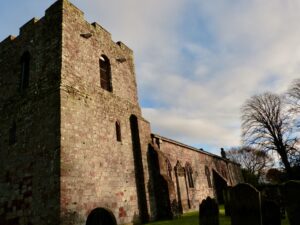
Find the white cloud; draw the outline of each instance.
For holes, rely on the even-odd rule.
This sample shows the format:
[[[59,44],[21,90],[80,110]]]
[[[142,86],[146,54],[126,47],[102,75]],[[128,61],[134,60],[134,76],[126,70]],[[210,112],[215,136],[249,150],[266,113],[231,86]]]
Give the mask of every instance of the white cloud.
[[[162,133],[160,134],[163,135],[168,134],[180,141],[188,142],[199,147],[202,147],[207,145],[218,146],[214,149],[219,149],[218,147],[235,145],[239,145],[239,141],[231,134],[234,132],[230,126],[227,127],[217,126],[213,118],[210,118],[205,115],[197,115],[197,117],[190,116],[186,116],[183,111],[171,110],[156,109],[148,108],[143,108],[143,114],[147,117],[152,118],[157,122],[153,124],[155,129],[160,129]],[[155,127],[158,125],[160,127]]]

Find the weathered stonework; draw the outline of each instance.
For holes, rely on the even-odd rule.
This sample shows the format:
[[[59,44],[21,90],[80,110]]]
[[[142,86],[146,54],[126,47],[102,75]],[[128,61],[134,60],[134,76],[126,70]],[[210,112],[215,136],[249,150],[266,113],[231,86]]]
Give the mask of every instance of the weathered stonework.
[[[223,204],[223,190],[226,186],[233,186],[242,181],[243,180],[239,165],[215,155],[186,145],[158,135],[152,134],[152,151],[156,151],[158,153],[160,173],[168,182],[168,187],[171,201],[181,201],[182,209],[184,212],[197,209],[202,200],[209,196],[216,199]],[[193,181],[193,186],[191,187],[188,181],[187,169],[188,165],[192,169],[191,174]],[[185,171],[184,176],[179,176],[176,173],[176,166],[180,165]],[[171,167],[172,171],[168,172],[168,162]],[[177,199],[180,194],[181,199]]]
[[[10,36],[0,43],[0,154],[2,161],[0,165],[0,224],[26,225],[33,224],[65,225],[69,224],[84,225],[92,210],[99,207],[107,209],[115,216],[118,224],[126,224],[136,221],[143,221],[171,216],[171,202],[181,202],[182,211],[197,210],[199,202],[208,196],[216,196],[213,179],[215,175],[229,185],[233,185],[240,181],[239,166],[229,161],[157,135],[151,135],[150,124],[142,117],[138,99],[132,50],[122,43],[112,41],[110,33],[96,23],[91,24],[85,21],[83,12],[66,0],[59,0],[47,9],[44,17],[38,20],[34,18],[20,28],[20,34],[16,37]],[[100,85],[99,59],[102,54],[110,60],[112,92],[104,90]],[[30,70],[29,85],[27,89],[20,91],[20,78],[23,68],[19,60],[24,52],[30,52]],[[191,166],[194,188],[188,185],[186,162]],[[121,141],[117,141],[115,124],[118,120],[121,128]],[[171,173],[166,170],[166,159],[171,164]],[[211,187],[208,187],[208,175],[211,180]],[[11,135],[16,137],[11,142]]]

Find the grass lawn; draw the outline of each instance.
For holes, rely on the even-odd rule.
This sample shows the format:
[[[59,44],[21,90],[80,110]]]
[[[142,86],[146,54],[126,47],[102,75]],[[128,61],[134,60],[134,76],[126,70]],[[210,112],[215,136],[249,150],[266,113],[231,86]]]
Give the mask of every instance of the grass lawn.
[[[181,218],[172,220],[158,221],[146,224],[149,225],[199,225],[198,218],[198,212],[196,211],[197,212],[192,212],[184,214]],[[219,209],[220,218],[219,216],[220,221],[220,225],[231,225],[230,217],[225,216],[225,211],[223,206],[220,206],[220,211]],[[289,225],[288,221],[286,218],[284,221],[283,219],[281,225]]]

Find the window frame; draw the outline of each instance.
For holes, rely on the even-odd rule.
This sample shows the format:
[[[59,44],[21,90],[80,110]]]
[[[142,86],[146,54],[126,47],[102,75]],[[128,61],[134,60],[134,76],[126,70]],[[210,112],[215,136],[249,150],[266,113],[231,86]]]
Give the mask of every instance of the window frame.
[[[193,188],[195,187],[194,184],[193,176],[192,175],[193,173],[190,163],[186,163],[185,168],[188,180],[189,188]]]
[[[211,180],[210,176],[211,178],[211,173],[209,167],[207,166],[205,166],[205,174],[207,179],[208,187],[211,188],[212,188],[212,184]]]
[[[107,91],[111,92],[113,91],[112,86],[111,66],[110,62],[107,56],[105,55],[101,55],[99,59],[99,64],[100,80],[100,84],[101,88]]]

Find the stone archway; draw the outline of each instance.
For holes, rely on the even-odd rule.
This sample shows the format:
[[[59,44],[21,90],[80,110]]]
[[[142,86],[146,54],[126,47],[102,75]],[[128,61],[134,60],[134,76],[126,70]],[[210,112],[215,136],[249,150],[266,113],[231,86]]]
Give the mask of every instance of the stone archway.
[[[117,225],[117,223],[115,217],[112,212],[104,208],[97,208],[93,210],[92,210],[90,214],[88,216],[86,223],[86,225]]]
[[[189,199],[188,189],[187,185],[185,168],[181,166],[181,164],[178,160],[177,163],[175,167],[174,168],[175,172],[176,184],[177,191],[178,205],[179,211],[182,213],[190,208],[190,204]]]

